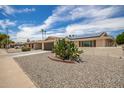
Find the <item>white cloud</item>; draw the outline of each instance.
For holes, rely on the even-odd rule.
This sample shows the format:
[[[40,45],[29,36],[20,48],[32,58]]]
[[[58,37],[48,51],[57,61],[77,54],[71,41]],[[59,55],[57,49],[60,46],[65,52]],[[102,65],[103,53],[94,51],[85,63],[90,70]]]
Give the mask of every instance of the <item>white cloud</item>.
[[[16,9],[11,6],[4,5],[0,5],[0,10],[3,10],[2,14],[6,16],[8,15],[12,15],[16,13],[21,13],[34,12],[35,10],[35,8],[28,8],[20,9]]]
[[[15,11],[15,9],[9,6],[4,5],[0,5],[0,9],[4,11],[5,13],[9,15],[14,13]]]
[[[83,18],[83,17],[86,18],[90,18],[103,19],[109,17],[113,15],[113,13],[114,13],[118,12],[116,10],[117,7],[109,7],[105,8],[97,6],[80,6],[75,8],[71,11],[70,12],[70,16],[72,19]],[[115,11],[112,11],[113,10]]]
[[[87,24],[77,23],[79,24],[74,24],[67,26],[66,31],[67,34],[81,34],[94,33],[101,32],[102,31],[107,32],[111,31],[124,30],[124,17],[120,17],[122,18],[111,18],[98,21],[93,21]]]
[[[25,41],[29,38],[32,39],[30,38],[34,38],[33,37],[36,33],[40,33],[41,27],[42,29],[41,25],[35,26],[32,24],[22,24],[24,25],[20,25],[18,28],[19,30],[16,35],[17,41]]]
[[[19,30],[20,30],[17,34],[18,38],[19,36],[29,38],[31,35],[36,33],[36,32],[40,31],[40,26],[35,26],[37,27],[33,26],[19,26]]]
[[[49,29],[48,28],[52,27],[52,25],[53,25],[57,22],[58,22],[62,21],[60,22],[64,21],[68,21],[68,17],[69,18],[68,14],[64,14],[67,12],[72,10],[75,6],[60,6],[58,7],[54,10],[52,15],[50,16],[45,20],[43,25],[41,26],[45,29]]]
[[[22,24],[24,25],[20,25],[18,28],[19,30],[16,35],[17,40],[15,41],[26,41],[27,39],[34,40],[42,39],[42,35],[40,31],[42,28],[42,26],[41,25],[35,26],[31,24]],[[58,29],[52,29],[47,31],[47,33],[46,37],[51,36],[65,36],[64,32],[62,31],[65,31],[65,28],[60,28]],[[15,39],[15,36],[14,37]]]
[[[31,12],[35,11],[37,9],[33,8],[24,8],[26,9],[16,10],[17,14],[18,13]]]
[[[83,34],[99,32],[104,31],[112,31],[124,29],[124,24],[123,26],[124,20],[124,18],[110,18],[112,17],[120,12],[124,11],[122,7],[123,6],[59,6],[53,11],[52,15],[47,18],[43,23],[43,24],[35,26],[33,25],[23,25],[19,26],[19,31],[16,36],[18,40],[22,39],[25,40],[28,38],[37,39],[41,39],[43,35],[39,34],[40,29],[46,29],[48,34],[47,36],[51,35],[56,36],[65,36],[69,34]],[[78,19],[85,19],[80,21],[78,24],[77,22],[69,25],[68,26],[61,29],[61,26],[60,28],[56,28],[56,26],[54,30],[54,26],[59,23],[68,22],[77,20]]]
[[[105,7],[101,6],[84,6],[80,5],[82,6],[59,6],[54,10],[52,15],[48,17],[49,18],[45,20],[43,26],[44,30],[45,29],[52,27],[52,25],[57,24],[59,22],[73,21],[81,18],[91,18],[95,20],[98,20],[108,18],[119,12],[121,9],[122,11],[122,7],[120,6],[111,6],[107,7],[103,6]]]
[[[16,21],[11,21],[8,19],[4,19],[6,20],[0,20],[0,26],[3,30],[4,29],[8,26],[15,26],[16,25]]]

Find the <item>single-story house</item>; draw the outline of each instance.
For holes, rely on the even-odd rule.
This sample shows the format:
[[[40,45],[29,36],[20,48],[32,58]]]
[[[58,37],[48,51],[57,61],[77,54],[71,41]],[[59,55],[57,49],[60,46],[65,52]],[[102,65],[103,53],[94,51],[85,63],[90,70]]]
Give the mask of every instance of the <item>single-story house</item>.
[[[114,41],[113,37],[112,37],[106,33],[104,31],[103,33],[99,33],[95,35],[87,36],[78,38],[70,39],[73,40],[78,47],[108,47],[113,46],[113,39]]]
[[[76,46],[80,48],[81,47],[109,47],[113,46],[113,39],[114,41],[113,37],[110,36],[106,33],[105,32],[95,35],[82,37],[78,38],[80,37],[76,38],[71,38],[67,37],[67,39],[74,42]],[[57,37],[51,36],[46,39],[44,40],[41,40],[33,42],[27,42],[26,45],[31,48],[34,49],[50,50],[52,50],[53,47],[55,42],[56,42],[57,39],[61,39],[63,37]]]
[[[57,42],[55,41],[61,38],[59,37],[49,36],[51,37],[46,38],[48,39],[35,41],[31,42],[33,41],[29,42],[28,42],[25,44],[26,46],[32,48],[30,49],[35,49],[38,50],[36,49],[48,50],[52,50],[53,47],[55,42]]]

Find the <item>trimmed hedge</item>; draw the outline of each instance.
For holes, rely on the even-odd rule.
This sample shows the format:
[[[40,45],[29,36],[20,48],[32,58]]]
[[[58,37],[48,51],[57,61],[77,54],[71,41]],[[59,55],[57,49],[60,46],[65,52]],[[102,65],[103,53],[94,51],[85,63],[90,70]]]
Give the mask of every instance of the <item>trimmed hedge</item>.
[[[31,51],[31,48],[27,47],[22,47],[22,51],[24,52],[29,51]]]

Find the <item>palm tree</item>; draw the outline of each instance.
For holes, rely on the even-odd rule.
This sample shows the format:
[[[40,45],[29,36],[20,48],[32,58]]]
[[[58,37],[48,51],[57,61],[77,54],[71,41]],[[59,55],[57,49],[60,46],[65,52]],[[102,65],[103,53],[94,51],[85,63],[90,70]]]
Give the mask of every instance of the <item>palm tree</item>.
[[[43,39],[43,35],[44,29],[41,29],[42,35],[42,41]]]
[[[27,42],[30,42],[30,39],[27,39]]]
[[[71,35],[69,35],[69,38],[71,38]]]
[[[73,34],[72,37],[73,38],[76,36]]]
[[[44,30],[45,36],[46,39],[46,30]]]
[[[69,35],[69,38],[74,38],[75,37],[74,33],[73,35]]]
[[[45,39],[46,37],[46,30],[42,29],[41,28],[42,36],[42,41],[44,38],[44,33],[45,35]]]

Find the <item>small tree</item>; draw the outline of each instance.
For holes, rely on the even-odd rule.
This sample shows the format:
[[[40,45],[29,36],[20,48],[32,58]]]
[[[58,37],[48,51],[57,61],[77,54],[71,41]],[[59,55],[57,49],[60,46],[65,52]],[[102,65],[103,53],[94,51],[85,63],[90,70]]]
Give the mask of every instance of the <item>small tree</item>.
[[[118,45],[123,44],[124,44],[124,32],[120,34],[116,37],[116,40],[117,44],[120,44]]]
[[[69,60],[80,61],[80,56],[79,58],[81,51],[79,51],[77,47],[74,43],[74,42],[69,41],[64,39],[59,39],[54,46],[53,52],[57,55],[56,56],[64,60]]]
[[[8,38],[9,38],[9,36],[5,34],[0,33],[0,42],[5,39]]]
[[[9,42],[11,41],[7,39],[9,39],[9,36],[6,34],[0,33],[0,46],[1,48],[3,44],[4,45],[6,46],[7,44],[7,40]]]

